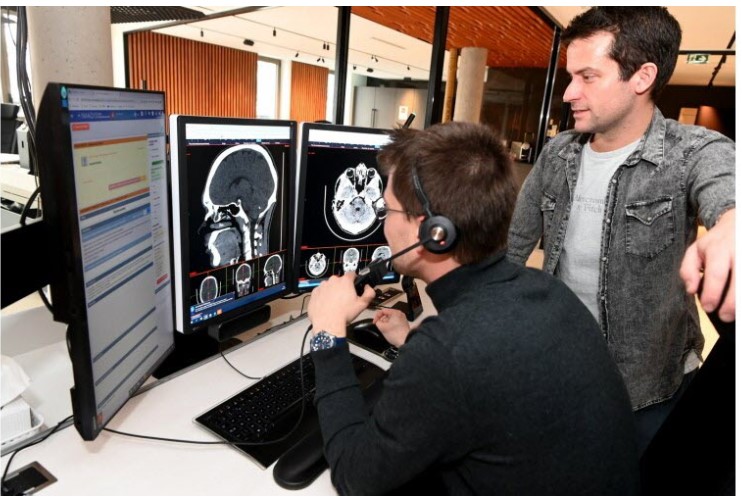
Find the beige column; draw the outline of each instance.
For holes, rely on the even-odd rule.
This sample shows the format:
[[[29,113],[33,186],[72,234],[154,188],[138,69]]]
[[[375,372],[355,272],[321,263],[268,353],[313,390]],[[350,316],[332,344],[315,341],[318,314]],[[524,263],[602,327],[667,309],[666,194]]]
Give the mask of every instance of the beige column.
[[[452,120],[454,99],[455,91],[457,83],[456,72],[457,74],[458,58],[459,50],[454,48],[449,49],[449,60],[447,68],[446,79],[442,117],[441,123],[444,123]]]
[[[34,104],[37,110],[47,83],[52,81],[70,83],[105,86],[113,86],[113,74],[110,7],[27,7],[29,55],[30,53],[32,88]]]
[[[480,118],[484,89],[484,78],[486,69],[487,49],[472,47],[462,48],[459,66],[459,76],[457,81],[456,98],[453,121],[479,122]]]

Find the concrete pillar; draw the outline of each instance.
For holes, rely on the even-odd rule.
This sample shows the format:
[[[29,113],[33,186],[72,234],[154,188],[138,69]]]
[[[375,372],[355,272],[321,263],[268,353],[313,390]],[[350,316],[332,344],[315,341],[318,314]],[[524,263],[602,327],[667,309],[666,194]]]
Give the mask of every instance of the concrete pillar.
[[[453,113],[453,103],[457,81],[456,76],[458,61],[458,49],[453,48],[449,50],[449,59],[447,69],[442,118],[441,122],[443,123],[451,121]]]
[[[113,82],[110,7],[27,7],[28,33],[33,99],[37,110],[47,83],[51,81],[102,86],[112,86]]]
[[[456,121],[479,122],[480,118],[484,89],[484,80],[487,58],[487,49],[482,48],[468,47],[461,50],[459,69],[459,77],[457,82],[456,99],[453,119]]]

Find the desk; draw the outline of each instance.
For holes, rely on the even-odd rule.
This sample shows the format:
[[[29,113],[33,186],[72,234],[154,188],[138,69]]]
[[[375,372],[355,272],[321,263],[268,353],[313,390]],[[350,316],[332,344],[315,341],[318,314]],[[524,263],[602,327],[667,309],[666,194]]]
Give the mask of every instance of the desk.
[[[36,495],[282,495],[294,493],[277,485],[272,476],[273,465],[265,470],[246,455],[227,445],[202,445],[158,442],[122,436],[103,431],[94,442],[83,441],[72,425],[51,436],[44,442],[18,453],[10,467],[15,470],[36,460],[57,478],[57,482],[39,491]],[[193,421],[196,416],[255,382],[245,379],[217,356],[147,386],[150,387],[131,399],[108,424],[109,428],[137,434],[202,441],[214,441],[215,437]],[[298,358],[301,339],[310,323],[305,316],[287,325],[275,328],[267,334],[254,335],[251,330],[241,336],[253,337],[252,341],[236,346],[225,354],[231,363],[250,376],[264,376]],[[295,493],[304,495],[326,495],[335,494],[327,469],[313,484]],[[390,364],[376,355],[352,345],[351,352],[386,369]],[[275,302],[278,315],[298,315],[299,309],[292,308],[288,301]],[[426,314],[434,313],[433,307],[424,291],[424,284],[418,282]],[[364,311],[360,317],[371,317],[374,311]],[[5,454],[1,464],[4,469],[10,454]]]

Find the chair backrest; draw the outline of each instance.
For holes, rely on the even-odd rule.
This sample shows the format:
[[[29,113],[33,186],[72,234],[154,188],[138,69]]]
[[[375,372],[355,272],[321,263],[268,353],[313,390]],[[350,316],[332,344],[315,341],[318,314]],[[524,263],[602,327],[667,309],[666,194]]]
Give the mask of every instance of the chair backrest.
[[[18,154],[16,130],[22,123],[17,117],[19,109],[19,106],[15,104],[1,103],[0,126],[0,152],[5,153]]]
[[[722,324],[715,312],[708,315],[719,334],[719,338],[705,361],[672,411],[655,436],[641,460],[642,482],[642,493],[648,495],[734,495],[735,485],[735,322]]]

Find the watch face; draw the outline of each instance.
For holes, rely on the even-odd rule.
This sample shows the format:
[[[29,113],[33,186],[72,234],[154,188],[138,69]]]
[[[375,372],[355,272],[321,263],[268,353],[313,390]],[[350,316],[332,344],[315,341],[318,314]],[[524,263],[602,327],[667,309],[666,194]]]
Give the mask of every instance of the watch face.
[[[323,331],[316,334],[311,340],[311,350],[315,351],[333,348],[335,344],[335,336],[330,335]]]

